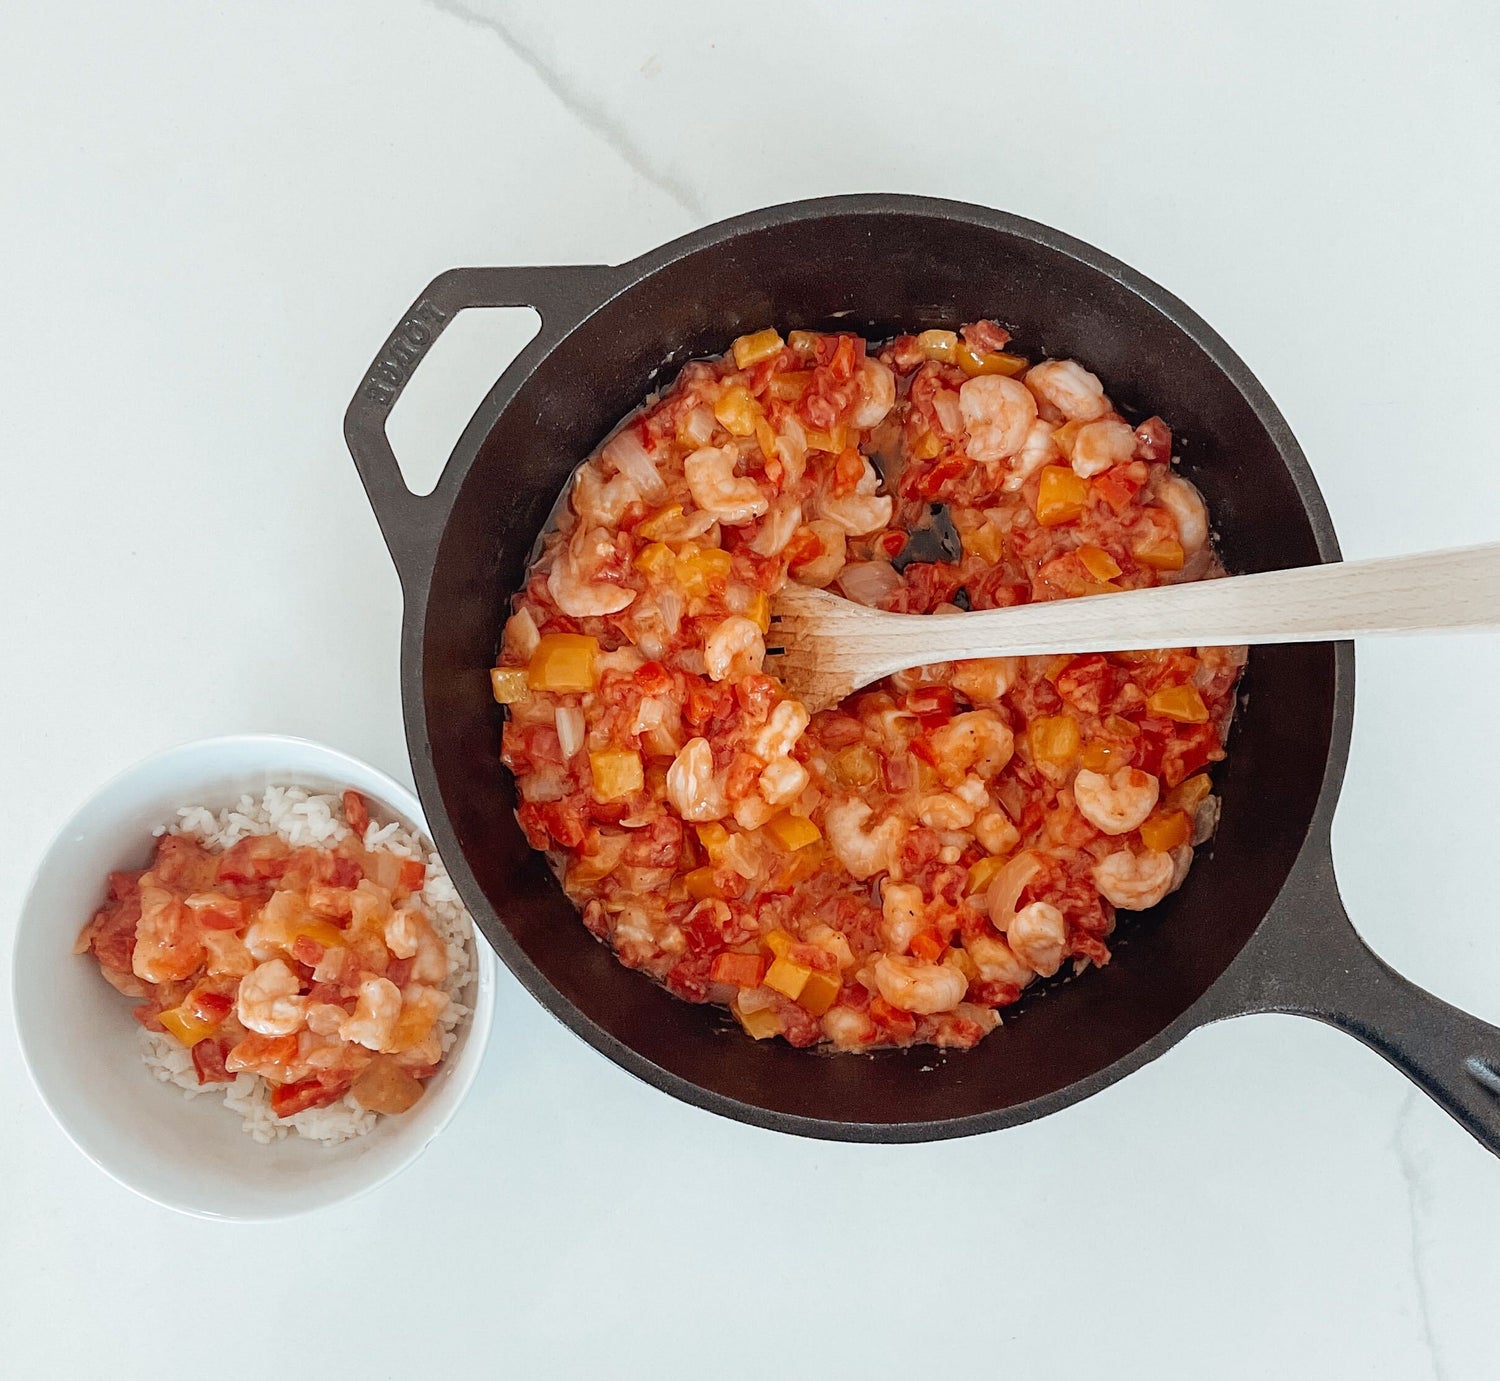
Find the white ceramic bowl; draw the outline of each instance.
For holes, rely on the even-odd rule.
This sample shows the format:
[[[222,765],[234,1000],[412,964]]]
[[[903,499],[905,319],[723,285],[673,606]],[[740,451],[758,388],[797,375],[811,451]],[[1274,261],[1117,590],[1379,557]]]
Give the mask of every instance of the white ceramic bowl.
[[[268,1146],[253,1141],[221,1099],[208,1094],[188,1099],[175,1086],[158,1082],[141,1060],[132,1004],[102,979],[92,958],[71,953],[76,934],[101,903],[109,870],[143,867],[151,855],[153,826],[170,822],[179,806],[203,803],[217,809],[272,785],[298,785],[322,792],[354,788],[423,835],[427,829],[415,796],[383,773],[331,748],[289,737],[248,735],[186,743],[139,763],[104,786],[63,828],[41,863],[21,915],[14,950],[14,1008],[21,1047],[38,1091],[64,1131],[92,1161],[124,1186],[166,1207],[203,1217],[250,1220],[286,1217],[351,1198],[387,1181],[411,1163],[451,1118],[474,1079],[491,1030],[496,958],[480,936],[473,939],[477,978],[467,1004],[474,1009],[422,1099],[406,1115],[382,1117],[370,1133],[333,1147],[292,1135]]]

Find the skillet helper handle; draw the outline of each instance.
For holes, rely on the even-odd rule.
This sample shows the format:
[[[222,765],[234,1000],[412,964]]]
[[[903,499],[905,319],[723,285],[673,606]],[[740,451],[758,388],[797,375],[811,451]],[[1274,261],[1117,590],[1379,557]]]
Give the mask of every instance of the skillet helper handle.
[[[443,524],[447,503],[438,499],[443,480],[429,496],[416,496],[407,488],[386,433],[387,418],[418,366],[446,327],[463,309],[483,307],[531,307],[542,317],[540,330],[517,360],[540,355],[609,296],[616,272],[606,265],[456,268],[438,275],[410,306],[375,357],[345,414],[343,434],[398,571],[405,580],[408,571],[429,561]]]
[[[1224,979],[1229,1009],[1221,1015],[1276,1012],[1308,1016],[1339,1027],[1373,1049],[1413,1081],[1490,1151],[1500,1156],[1500,1028],[1451,1005],[1406,979],[1372,952],[1357,933],[1344,910],[1328,860],[1310,889],[1316,901],[1280,906],[1276,922],[1264,929]]]

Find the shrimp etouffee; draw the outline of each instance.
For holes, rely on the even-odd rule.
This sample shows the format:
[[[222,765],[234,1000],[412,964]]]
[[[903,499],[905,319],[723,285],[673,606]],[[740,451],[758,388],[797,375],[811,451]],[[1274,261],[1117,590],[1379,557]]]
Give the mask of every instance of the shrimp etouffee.
[[[583,463],[511,609],[491,685],[506,712],[501,755],[518,783],[520,826],[549,860],[592,933],[682,999],[725,1006],[750,1036],[850,1050],[919,1044],[972,1047],[1035,978],[1108,962],[1117,910],[1146,910],[1179,886],[1218,815],[1207,768],[1222,758],[1245,649],[1213,648],[949,662],[912,668],[858,692],[835,709],[813,715],[777,679],[771,601],[792,580],[889,611],[939,615],[1222,576],[1200,493],[1173,469],[1172,431],[1159,416],[1132,423],[1115,409],[1098,378],[1074,360],[1027,361],[994,321],[870,343],[854,335],[766,329],[737,339],[725,357],[690,364]],[[917,561],[907,546],[936,520],[947,547]]]

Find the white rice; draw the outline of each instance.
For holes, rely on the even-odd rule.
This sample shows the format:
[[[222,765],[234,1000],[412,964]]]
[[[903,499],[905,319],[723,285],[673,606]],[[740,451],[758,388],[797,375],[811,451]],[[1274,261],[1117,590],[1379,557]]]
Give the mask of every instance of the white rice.
[[[282,1120],[270,1110],[270,1086],[262,1076],[239,1073],[231,1083],[199,1084],[190,1051],[168,1034],[140,1029],[143,1059],[158,1080],[178,1086],[186,1098],[222,1093],[225,1104],[241,1118],[243,1129],[257,1141],[269,1144],[292,1132],[331,1146],[373,1130],[379,1115],[359,1106],[350,1095],[327,1107],[311,1109]],[[180,808],[175,822],[155,828],[155,836],[171,833],[188,837],[217,852],[248,836],[276,834],[293,846],[331,847],[350,834],[338,795],[319,795],[299,787],[268,787],[259,803],[250,795],[242,796],[234,807],[215,812],[201,806]],[[418,896],[448,949],[449,973],[443,987],[451,1001],[439,1020],[445,1057],[457,1038],[457,1027],[472,1009],[466,1004],[476,972],[472,923],[437,853],[427,848],[423,838],[396,821],[383,824],[373,817],[379,805],[370,802],[372,817],[363,846],[426,862],[426,879]]]

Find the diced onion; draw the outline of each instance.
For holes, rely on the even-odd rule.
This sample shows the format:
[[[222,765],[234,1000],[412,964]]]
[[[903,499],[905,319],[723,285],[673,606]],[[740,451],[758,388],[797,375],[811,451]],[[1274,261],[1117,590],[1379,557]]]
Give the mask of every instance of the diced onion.
[[[680,592],[675,589],[669,588],[660,592],[657,597],[657,606],[663,629],[668,637],[675,637],[679,631],[684,610],[683,598]]]
[[[586,734],[586,721],[582,709],[577,707],[559,707],[555,714],[555,727],[561,749],[565,760],[571,759],[583,746]]]
[[[658,504],[666,498],[667,488],[635,428],[627,427],[610,440],[603,449],[602,458],[613,464],[620,473],[624,474],[648,503]]]
[[[932,400],[934,410],[945,433],[951,436],[961,436],[964,431],[958,393],[952,390],[940,389],[934,393]]]
[[[802,512],[800,504],[786,499],[779,499],[772,507],[755,537],[748,545],[752,551],[761,556],[775,556],[783,550],[802,521]]]
[[[1010,860],[992,881],[986,899],[991,921],[997,930],[1004,932],[1016,915],[1016,904],[1025,888],[1040,870],[1041,864],[1037,856],[1029,851],[1024,851]]]
[[[882,600],[902,587],[902,578],[887,561],[851,562],[843,567],[837,582],[843,594],[851,601],[871,607],[878,607]]]
[[[717,421],[709,407],[700,405],[692,410],[683,420],[680,429],[682,437],[696,447],[701,447],[707,444],[712,438]]]

